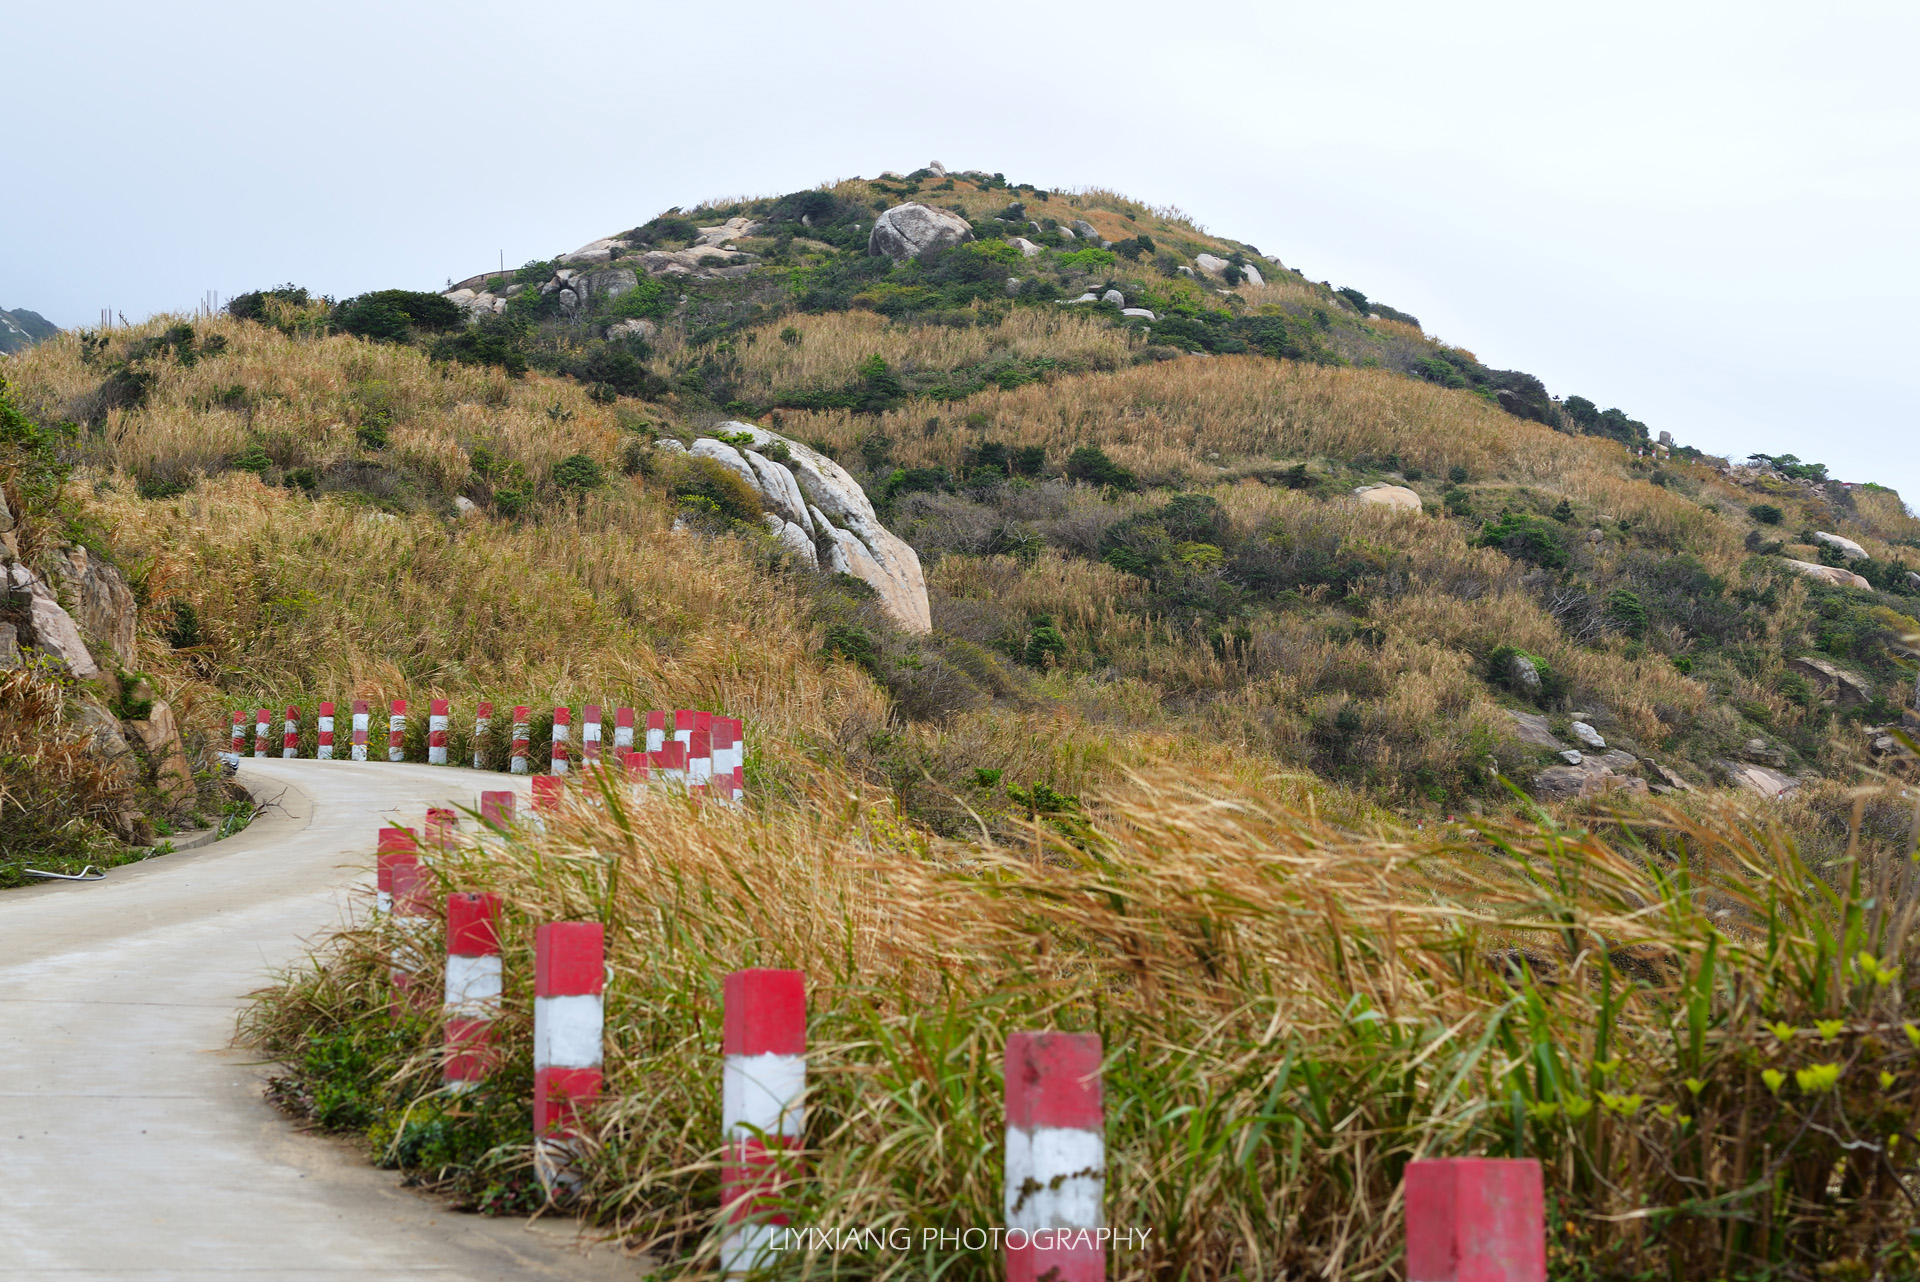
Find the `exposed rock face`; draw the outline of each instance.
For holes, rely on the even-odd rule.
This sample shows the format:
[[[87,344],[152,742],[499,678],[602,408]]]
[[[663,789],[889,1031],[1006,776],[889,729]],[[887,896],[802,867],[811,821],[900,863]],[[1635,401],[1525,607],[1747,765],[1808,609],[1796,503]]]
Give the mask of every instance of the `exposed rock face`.
[[[1547,718],[1543,715],[1526,713],[1508,709],[1506,714],[1514,721],[1516,737],[1528,745],[1544,748],[1558,752],[1563,748],[1563,744],[1552,732]],[[1527,671],[1533,674],[1533,684],[1537,688],[1539,681],[1538,675],[1532,664],[1521,656],[1515,656],[1515,674],[1519,672],[1518,664],[1525,663]]]
[[[650,340],[657,334],[657,326],[650,320],[634,318],[618,322],[608,328],[608,339],[618,339],[630,336],[636,336],[643,340]]]
[[[1216,277],[1221,277],[1230,264],[1224,259],[1210,253],[1201,253],[1195,257],[1194,266],[1201,272],[1209,276]]]
[[[1725,760],[1716,760],[1715,764],[1735,786],[1745,789],[1767,799],[1775,799],[1786,796],[1798,787],[1801,781],[1796,777],[1763,765]]]
[[[23,564],[14,561],[8,568],[10,592],[17,599],[24,598],[29,607],[29,635],[22,639],[49,656],[65,663],[75,676],[85,679],[97,676],[100,670],[82,639],[77,625],[48,587]]]
[[[618,267],[590,273],[574,282],[582,298],[604,297],[616,298],[637,288],[639,279],[632,268]]]
[[[1607,747],[1604,739],[1593,726],[1582,721],[1573,721],[1570,727],[1571,733],[1583,744],[1590,749],[1603,750]]]
[[[127,723],[140,741],[154,767],[156,786],[166,800],[169,810],[178,811],[191,805],[195,799],[196,791],[192,773],[175,719],[169,705],[163,701],[155,701],[147,719]]]
[[[747,479],[782,523],[778,536],[806,560],[798,545],[803,540],[813,552],[812,564],[862,579],[874,588],[886,610],[909,631],[930,632],[931,618],[922,569],[912,548],[882,526],[861,486],[836,463],[804,445],[747,423],[729,422],[722,425],[724,433],[750,435],[754,445],[740,448],[710,437],[694,441],[690,453],[717,461]],[[791,462],[780,462],[763,451],[769,446],[784,447]]]
[[[1122,308],[1121,315],[1125,317],[1143,318],[1149,320],[1157,320],[1156,314],[1149,309],[1137,307]]]
[[[1109,289],[1100,296],[1100,301],[1123,307],[1126,301],[1124,296],[1119,290]]]
[[[966,220],[950,212],[915,203],[909,203],[889,209],[880,215],[870,235],[868,251],[872,255],[885,255],[898,264],[972,239],[971,229]]]
[[[589,243],[574,251],[561,257],[560,262],[572,265],[609,262],[616,252],[624,248],[620,241],[610,238],[603,238]]]
[[[74,617],[83,635],[104,642],[123,666],[133,667],[136,659],[135,632],[137,608],[131,589],[116,569],[76,546],[54,554],[53,564],[68,598],[75,603]]]
[[[1584,758],[1580,763],[1550,768],[1535,775],[1532,781],[1532,792],[1541,800],[1560,801],[1615,793],[1646,794],[1649,790],[1646,781],[1634,775],[1617,773],[1607,759]]]
[[[1376,484],[1356,488],[1354,493],[1362,502],[1383,505],[1398,509],[1417,511],[1422,511],[1422,501],[1416,492],[1407,487],[1387,484]]]
[[[1841,707],[1859,706],[1872,699],[1871,688],[1858,677],[1822,659],[1806,656],[1787,661],[1787,667],[1807,678],[1826,696],[1831,698]]]
[[[1075,220],[1071,226],[1078,238],[1089,240],[1096,245],[1103,247],[1108,243],[1090,223],[1084,220]]]
[[[1868,559],[1870,554],[1857,542],[1838,535],[1826,532],[1815,532],[1814,537],[1816,541],[1840,550],[1849,560]]]
[[[1030,258],[1035,256],[1041,252],[1041,246],[1023,237],[1013,237],[1008,239],[1008,243],[1019,249],[1024,257]]]
[[[1786,565],[1807,576],[1838,586],[1847,586],[1870,590],[1872,585],[1863,577],[1847,570],[1787,558],[1783,561]]]

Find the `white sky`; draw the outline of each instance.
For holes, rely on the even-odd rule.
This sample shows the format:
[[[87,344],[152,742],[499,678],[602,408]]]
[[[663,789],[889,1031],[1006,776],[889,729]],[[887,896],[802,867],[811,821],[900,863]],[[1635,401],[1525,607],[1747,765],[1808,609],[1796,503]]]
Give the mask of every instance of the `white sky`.
[[[708,196],[781,193],[831,178],[944,161],[1050,187],[1101,185],[1186,212],[1307,272],[1401,308],[1494,367],[1523,369],[1715,453],[1790,452],[1920,501],[1917,197],[1920,192],[1920,6],[1908,4],[1500,3],[846,5],[339,1],[323,7],[228,3],[39,5],[0,0],[6,192],[0,196],[0,306],[33,308],[62,325],[93,324],[104,305],[135,317],[286,280],[339,296],[386,286],[433,287],[497,264],[548,256]]]

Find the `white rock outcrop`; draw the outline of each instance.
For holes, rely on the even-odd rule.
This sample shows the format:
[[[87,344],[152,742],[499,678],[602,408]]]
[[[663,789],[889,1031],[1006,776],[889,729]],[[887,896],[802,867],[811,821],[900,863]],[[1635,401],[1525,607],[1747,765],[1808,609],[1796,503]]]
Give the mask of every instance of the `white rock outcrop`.
[[[921,633],[931,631],[931,617],[923,572],[914,550],[882,525],[860,484],[838,464],[805,445],[748,423],[730,422],[719,425],[722,434],[750,436],[752,444],[732,444],[713,438],[700,438],[689,447],[692,456],[712,459],[752,484],[769,509],[768,528],[807,563],[860,578],[874,588],[885,610],[908,630]]]
[[[1853,540],[1828,532],[1815,532],[1813,537],[1818,542],[1838,549],[1850,560],[1869,559],[1870,555],[1864,547]]]
[[[1387,506],[1397,509],[1422,511],[1422,500],[1416,492],[1407,487],[1381,483],[1355,488],[1354,493],[1362,502]]]
[[[1870,590],[1872,584],[1862,576],[1847,570],[1787,558],[1784,562],[1787,566],[1808,577],[1820,580],[1836,586],[1844,586]]]
[[[896,264],[920,257],[935,250],[947,248],[972,239],[971,228],[965,219],[951,212],[916,203],[910,203],[888,209],[879,216],[870,234],[868,254],[889,256]]]
[[[1035,243],[1023,237],[1011,237],[1007,242],[1020,250],[1024,258],[1031,258],[1041,253],[1042,247]]]
[[[14,561],[8,568],[10,590],[15,597],[27,597],[29,605],[28,623],[32,644],[43,653],[66,664],[76,677],[87,679],[99,675],[100,669],[81,637],[78,626],[46,584],[23,564]]]

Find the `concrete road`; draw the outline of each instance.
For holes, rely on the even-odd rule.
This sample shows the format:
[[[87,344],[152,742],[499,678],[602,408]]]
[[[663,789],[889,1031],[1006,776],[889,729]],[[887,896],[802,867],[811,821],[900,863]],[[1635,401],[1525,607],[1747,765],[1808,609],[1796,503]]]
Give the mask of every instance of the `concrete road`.
[[[112,871],[102,883],[53,883],[0,894],[0,1277],[12,1282],[48,1279],[383,1279],[634,1278],[641,1269],[611,1252],[578,1250],[572,1226],[453,1214],[398,1186],[394,1174],[369,1167],[355,1145],[299,1133],[261,1098],[266,1069],[229,1046],[243,997],[368,898],[376,827],[397,822],[419,829],[428,804],[476,807],[479,787],[510,787],[507,777],[439,766],[248,759],[240,775],[259,798],[277,804],[236,838]]]

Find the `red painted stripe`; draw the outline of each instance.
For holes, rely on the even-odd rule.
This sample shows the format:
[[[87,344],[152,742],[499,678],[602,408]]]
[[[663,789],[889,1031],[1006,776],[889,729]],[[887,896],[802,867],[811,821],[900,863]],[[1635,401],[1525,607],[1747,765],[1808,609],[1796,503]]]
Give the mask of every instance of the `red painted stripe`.
[[[432,699],[430,703],[430,716],[445,716],[450,715],[450,700],[444,699]]]
[[[447,954],[455,956],[486,956],[500,954],[497,922],[501,897],[491,893],[455,892],[447,897]]]
[[[391,875],[390,892],[393,898],[393,912],[396,917],[423,917],[431,914],[434,886],[430,873],[420,862],[416,855],[410,853],[389,855]]]
[[[535,1071],[534,1126],[537,1135],[569,1134],[578,1127],[578,1114],[597,1103],[603,1084],[602,1071],[594,1068],[570,1068],[549,1066]]]
[[[322,702],[319,706],[319,715],[325,717],[333,717],[335,714],[335,704],[330,702]]]
[[[775,1135],[741,1140],[728,1145],[722,1164],[722,1199],[728,1221],[734,1223],[753,1217],[757,1222],[779,1225],[791,1223],[785,1213],[766,1214],[777,1201],[777,1193],[784,1181],[781,1170],[784,1150],[799,1147],[799,1142],[788,1137]],[[788,1172],[798,1174],[798,1163],[786,1158],[784,1164]]]
[[[1107,1274],[1105,1252],[1099,1245],[1051,1246],[1044,1250],[1029,1244],[1006,1247],[1006,1282],[1105,1282]],[[1064,1236],[1069,1230],[1058,1230]]]
[[[482,701],[477,705],[476,712],[477,719],[490,719],[492,715],[493,705],[490,701]]]
[[[1543,1180],[1539,1161],[1531,1159],[1452,1158],[1409,1162],[1405,1171],[1405,1277],[1423,1282],[1544,1282],[1546,1275]]]
[[[605,974],[604,948],[605,932],[603,924],[598,922],[556,922],[542,924],[536,930],[536,996],[541,997],[602,994],[604,988]]]
[[[377,851],[381,853],[393,851],[417,851],[419,847],[416,836],[412,830],[402,827],[384,827],[378,830]]]
[[[634,724],[634,709],[627,707],[616,708],[615,719],[616,728],[631,728]]]
[[[653,754],[642,751],[630,751],[622,755],[626,777],[629,782],[648,782],[650,771],[649,762]]]
[[[532,807],[535,812],[551,811],[559,809],[563,782],[560,777],[551,775],[541,776],[535,775],[532,780]]]
[[[370,709],[369,700],[354,700],[352,703],[351,712],[356,715],[368,713]]]
[[[499,825],[512,823],[515,811],[515,794],[509,790],[497,791],[481,791],[480,796],[480,809],[483,822]]]
[[[555,725],[571,725],[571,712],[569,707],[558,707],[554,710],[553,719]]]
[[[496,1057],[492,1050],[493,1020],[454,1016],[446,1021],[446,1042],[445,1081],[478,1081],[484,1078]]]
[[[712,754],[711,733],[710,729],[696,729],[691,734],[690,741],[686,747],[686,754],[689,759],[710,759]]]
[[[694,733],[707,732],[710,736],[714,720],[714,714],[707,711],[695,711],[692,729]]]
[[[726,1055],[805,1054],[806,1017],[804,979],[802,971],[754,968],[728,973],[723,984],[723,1050]]]
[[[657,729],[665,731],[666,725],[666,712],[657,710],[652,710],[645,713],[645,727],[650,730]]]
[[[1100,1068],[1103,1048],[1098,1033],[1016,1032],[1009,1035],[1004,1059],[1007,1125],[1024,1129],[1047,1127],[1093,1130],[1103,1129],[1104,1117]]]
[[[676,732],[683,730],[691,732],[694,727],[695,712],[687,709],[674,710],[674,725]]]

